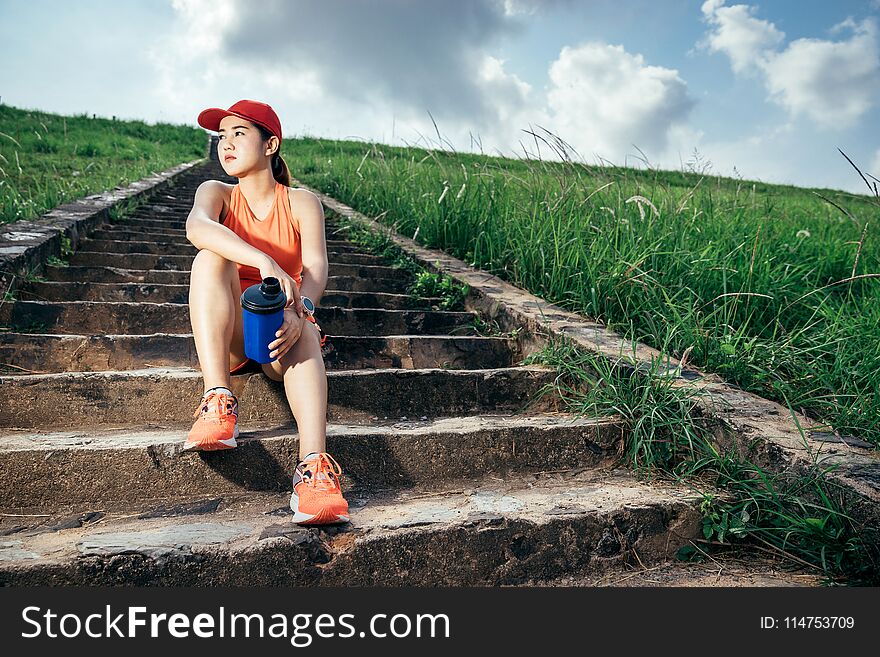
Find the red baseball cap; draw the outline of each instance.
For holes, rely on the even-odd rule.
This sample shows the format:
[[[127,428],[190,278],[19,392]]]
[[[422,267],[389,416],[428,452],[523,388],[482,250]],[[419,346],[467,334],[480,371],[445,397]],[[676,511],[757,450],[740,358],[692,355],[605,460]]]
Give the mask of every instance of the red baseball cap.
[[[234,115],[245,119],[253,123],[263,126],[281,141],[281,123],[276,113],[270,105],[257,101],[244,99],[237,102],[226,110],[219,108],[210,108],[203,111],[198,115],[198,124],[208,130],[219,131],[220,121],[227,116]]]

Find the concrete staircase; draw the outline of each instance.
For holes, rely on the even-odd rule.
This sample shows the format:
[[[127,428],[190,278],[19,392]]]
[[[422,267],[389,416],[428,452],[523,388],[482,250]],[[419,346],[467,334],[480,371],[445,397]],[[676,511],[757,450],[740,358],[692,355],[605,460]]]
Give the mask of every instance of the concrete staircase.
[[[644,483],[614,465],[625,439],[621,425],[612,418],[576,418],[557,411],[553,398],[537,392],[555,376],[547,367],[524,366],[516,339],[479,334],[472,312],[431,310],[432,300],[408,297],[406,273],[387,266],[345,239],[344,227],[328,214],[326,233],[331,275],[316,317],[328,335],[328,450],[341,465],[351,524],[305,529],[289,521],[290,476],[298,451],[296,426],[281,385],[254,368],[231,379],[240,403],[241,446],[224,453],[180,453],[203,387],[187,307],[189,268],[196,249],[186,241],[184,227],[196,186],[209,177],[231,182],[214,159],[187,171],[130,216],[92,231],[64,266],[46,266],[43,280],[30,282],[0,308],[0,385],[4,394],[0,458],[0,584],[246,585],[501,585],[597,581],[606,574],[670,563],[678,549],[701,535],[700,497],[684,486],[659,481]]]

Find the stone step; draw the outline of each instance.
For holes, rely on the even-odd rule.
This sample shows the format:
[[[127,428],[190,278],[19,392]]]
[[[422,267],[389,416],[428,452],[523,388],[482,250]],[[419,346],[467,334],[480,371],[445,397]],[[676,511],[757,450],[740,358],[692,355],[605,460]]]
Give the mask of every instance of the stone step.
[[[89,239],[100,240],[105,240],[137,242],[147,242],[155,244],[177,244],[193,246],[184,234],[172,234],[113,229],[101,229],[93,232],[89,235]],[[364,252],[364,248],[345,240],[326,240],[327,249],[338,253],[347,252],[355,253]]]
[[[110,240],[88,238],[82,240],[77,247],[79,251],[119,254],[150,254],[194,256],[198,252],[197,248],[187,241],[182,243],[160,243],[148,241]]]
[[[102,240],[89,238],[81,241],[79,245],[79,250],[87,252],[97,252],[113,254],[141,254],[195,256],[198,252],[197,248],[190,243],[180,244],[160,244],[155,242]],[[327,251],[329,264],[332,268],[337,264],[352,264],[379,265],[384,262],[379,256],[349,251],[338,251],[334,248],[328,246]]]
[[[150,269],[184,271],[190,271],[194,255],[170,255],[131,253],[106,253],[94,251],[78,251],[69,258],[69,264],[75,266],[102,266],[133,269]],[[383,278],[393,278],[410,279],[411,275],[404,270],[388,266],[371,264],[349,264],[338,262],[331,262],[332,274],[337,275]]]
[[[188,304],[189,285],[176,285],[133,283],[49,282],[32,282],[24,285],[17,290],[17,296],[23,300],[50,301],[102,301]],[[419,308],[428,309],[442,301],[439,297],[414,297],[409,295],[360,291],[336,290],[327,288],[320,300],[319,306],[336,306],[348,308],[378,308],[402,310]],[[328,277],[328,285],[332,282],[335,277]]]
[[[99,504],[104,509],[165,498],[182,501],[252,491],[288,492],[299,452],[299,437],[293,422],[286,426],[252,427],[242,423],[236,449],[201,454],[181,451],[189,427],[176,430],[161,429],[24,432],[8,431],[0,448],[0,504],[5,509],[32,512],[75,504]],[[345,469],[344,492],[413,487],[438,489],[451,480],[492,474],[505,478],[536,470],[589,468],[612,464],[621,447],[624,427],[619,420],[555,415],[488,415],[409,421],[375,420],[368,425],[328,424],[327,449]]]
[[[154,233],[158,229],[163,232],[167,230],[185,231],[186,227],[186,217],[171,219],[162,219],[153,217],[127,216],[112,222],[110,226],[131,230],[139,228],[142,229],[148,229]],[[327,239],[345,232],[344,228],[335,224],[329,222],[325,222],[325,232]]]
[[[563,575],[547,580],[527,580],[515,585],[525,587],[693,587],[759,587],[763,588],[784,587],[813,587],[826,586],[822,577],[813,570],[794,568],[789,564],[784,564],[778,559],[770,559],[753,551],[742,550],[740,554],[727,552],[713,554],[704,562],[686,562],[676,561],[645,567],[634,564],[615,572],[595,573],[576,575]]]
[[[155,333],[189,333],[192,329],[188,304],[169,303],[73,301],[59,302],[17,300],[0,305],[0,325],[21,332],[145,335]],[[414,334],[437,335],[476,335],[476,330],[472,323],[477,314],[470,312],[419,310],[388,310],[372,308],[342,308],[323,305],[316,309],[315,319],[327,335],[410,335]]]
[[[143,270],[108,267],[70,266],[46,266],[44,276],[49,281],[61,282],[128,283],[166,284],[189,285],[190,271],[162,270]],[[405,293],[409,285],[409,280],[398,276],[392,279],[378,277],[370,279],[353,276],[334,275],[328,276],[328,289],[372,292]]]
[[[134,231],[116,231],[112,229],[94,231],[88,239],[122,242],[179,245],[195,248],[184,234],[157,233]],[[343,239],[327,239],[325,243],[329,252],[340,253],[367,253],[364,247]]]
[[[139,231],[131,230],[114,229],[101,229],[91,232],[88,237],[95,240],[105,240],[139,242],[147,242],[155,244],[171,244],[192,246],[191,242],[186,238],[185,234],[158,232]]]
[[[349,499],[350,523],[308,529],[290,522],[289,493],[258,493],[193,500],[187,505],[152,504],[109,513],[100,508],[70,507],[43,519],[1,517],[0,530],[6,534],[0,546],[0,585],[136,585],[213,586],[217,585],[454,586],[518,584],[525,580],[614,571],[636,563],[648,566],[673,560],[678,549],[701,536],[700,496],[687,488],[659,482],[642,483],[626,472],[589,470],[571,473],[519,475],[505,482],[491,476],[469,477],[442,490],[411,489],[367,494]]]
[[[187,197],[173,199],[153,199],[139,206],[139,210],[143,212],[149,212],[153,211],[162,213],[166,213],[184,211],[188,212],[192,207],[191,199]]]
[[[139,236],[150,236],[150,239],[167,238],[180,239],[186,243],[190,243],[186,238],[186,231],[183,229],[159,229],[129,225],[121,225],[117,223],[110,223],[95,231],[92,235],[97,235],[97,233],[105,233],[113,235],[122,234],[129,234],[134,236],[134,239],[141,240],[148,238]],[[110,239],[123,239],[119,238],[110,237]]]
[[[185,231],[185,226],[186,218],[165,219],[157,218],[154,216],[149,217],[137,216],[136,215],[123,217],[113,222],[111,225],[121,227],[137,226],[142,228],[159,229],[163,230],[168,229],[181,230]]]
[[[141,206],[135,209],[132,213],[128,214],[126,218],[137,219],[171,221],[185,221],[192,209],[192,204],[187,205],[171,206],[168,207],[158,206],[149,207],[147,206]]]
[[[110,426],[129,428],[160,422],[166,428],[189,428],[193,421],[193,413],[204,390],[201,372],[192,368],[160,368],[137,370],[0,376],[0,384],[4,393],[4,411],[0,418],[0,426],[62,430],[68,428],[85,429]],[[555,409],[556,401],[552,394],[539,394],[543,387],[551,384],[556,375],[554,370],[533,365],[494,369],[456,370],[435,368],[403,369],[399,368],[327,371],[328,422],[370,422],[373,417],[436,417],[479,414],[485,412],[542,412]],[[278,423],[290,421],[293,417],[282,383],[273,381],[261,372],[232,377],[232,388],[240,402],[239,420],[248,423]]]
[[[0,333],[0,372],[7,374],[82,372],[141,369],[148,367],[200,367],[192,334],[112,335],[75,335]],[[517,342],[510,338],[460,336],[333,336],[328,338],[329,352],[323,356],[326,370],[377,368],[399,368],[414,369],[436,367],[455,369],[485,369],[506,367],[512,365]]]

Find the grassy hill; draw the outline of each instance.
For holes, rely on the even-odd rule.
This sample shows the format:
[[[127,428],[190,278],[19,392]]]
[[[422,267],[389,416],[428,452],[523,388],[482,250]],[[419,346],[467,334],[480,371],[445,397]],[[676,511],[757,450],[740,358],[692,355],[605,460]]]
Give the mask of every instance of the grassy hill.
[[[880,444],[880,244],[877,237],[880,202],[876,198],[827,189],[814,190],[690,172],[586,166],[579,163],[513,159],[349,141],[286,137],[282,150],[294,176],[433,248],[441,249],[564,307],[596,319],[623,334],[718,374],[733,383],[830,423],[838,431]],[[207,139],[201,128],[57,115],[0,105],[0,220],[5,222],[37,216],[61,203],[119,185],[204,155]],[[838,153],[829,153],[829,165],[850,167]]]
[[[140,121],[123,121],[101,118],[90,118],[86,115],[66,116],[0,104],[0,224],[34,218],[61,204],[137,180],[175,165],[204,156],[206,152],[206,133],[199,128],[166,124],[149,125]]]
[[[296,177],[429,246],[448,252],[559,305],[601,321],[621,333],[680,358],[688,350],[688,362],[722,375],[727,381],[829,422],[838,431],[880,444],[880,244],[877,198],[827,189],[815,190],[685,172],[586,166],[578,163],[510,159],[345,141],[304,139],[285,141],[284,154]],[[828,161],[858,173],[835,151]]]

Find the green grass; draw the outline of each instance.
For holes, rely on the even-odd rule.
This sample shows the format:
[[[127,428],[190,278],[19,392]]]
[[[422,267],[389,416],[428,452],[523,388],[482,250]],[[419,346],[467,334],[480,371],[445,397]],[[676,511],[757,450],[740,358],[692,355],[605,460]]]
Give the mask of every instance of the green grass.
[[[679,560],[698,560],[722,550],[746,547],[782,558],[794,566],[823,575],[825,584],[837,583],[877,585],[880,581],[877,528],[864,527],[849,516],[840,491],[824,476],[831,468],[821,467],[814,457],[812,473],[804,477],[770,473],[731,452],[722,452],[709,429],[698,418],[695,408],[704,390],[673,385],[674,377],[657,375],[663,359],[654,359],[648,371],[636,376],[630,366],[615,367],[607,359],[584,351],[565,338],[551,338],[546,348],[528,357],[525,363],[541,363],[556,368],[558,377],[540,392],[557,394],[568,411],[580,415],[607,417],[614,414],[626,425],[621,460],[641,477],[670,479],[689,487],[702,496],[703,538],[678,551]]]
[[[365,143],[306,138],[285,140],[284,155],[295,177],[431,248],[440,249],[561,306],[597,320],[628,338],[657,347],[669,333],[669,353],[678,359],[689,348],[690,362],[750,391],[791,406],[843,433],[880,445],[880,255],[878,199],[832,190],[813,190],[688,172],[589,166],[570,161],[521,160]],[[842,166],[858,175],[838,152],[829,153],[829,166]]]
[[[0,224],[35,218],[59,205],[138,180],[176,165],[206,156],[207,134],[199,128],[161,123],[151,126],[141,121],[125,121],[90,117],[86,115],[66,116],[0,104]]]
[[[328,211],[327,216],[332,217],[334,222],[341,227],[346,239],[362,247],[371,254],[379,256],[385,265],[404,270],[411,276],[412,280],[406,291],[410,298],[412,307],[425,307],[435,310],[452,311],[464,311],[464,300],[469,292],[469,287],[457,283],[450,277],[441,273],[431,272],[406,253],[385,234],[376,232],[357,222]],[[422,302],[428,298],[436,298],[436,302],[428,307]]]

